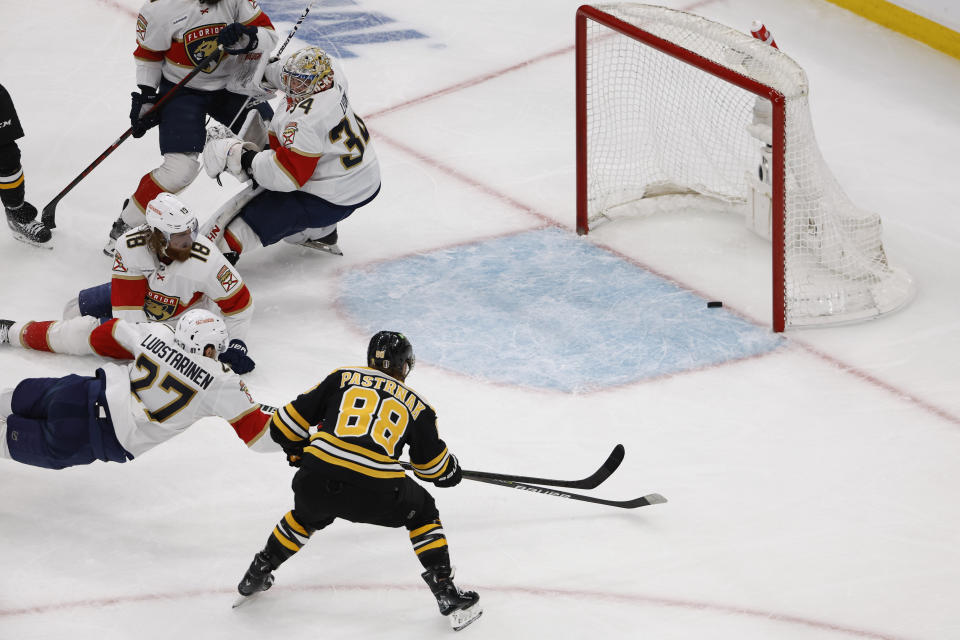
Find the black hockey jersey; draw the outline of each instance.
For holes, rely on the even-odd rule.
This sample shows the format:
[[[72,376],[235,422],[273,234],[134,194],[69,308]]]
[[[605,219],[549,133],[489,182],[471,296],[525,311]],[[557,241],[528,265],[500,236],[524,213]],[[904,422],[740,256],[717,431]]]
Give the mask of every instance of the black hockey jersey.
[[[271,419],[271,436],[288,452],[302,451],[305,464],[321,464],[329,476],[355,485],[384,487],[384,483],[399,484],[406,475],[398,461],[405,446],[409,446],[409,457],[417,477],[431,481],[447,472],[451,457],[443,440],[439,437],[435,410],[415,392],[396,379],[371,367],[338,368],[315,387],[278,410]],[[311,427],[317,427],[316,433],[310,436]]]

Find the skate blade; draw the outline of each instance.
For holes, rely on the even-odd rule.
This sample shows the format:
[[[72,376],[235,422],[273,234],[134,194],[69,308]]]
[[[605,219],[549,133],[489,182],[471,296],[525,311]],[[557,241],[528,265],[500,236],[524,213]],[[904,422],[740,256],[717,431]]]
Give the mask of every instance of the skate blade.
[[[34,247],[43,249],[52,250],[54,247],[52,240],[48,241],[44,243],[40,243],[36,242],[21,234],[17,232],[13,232],[12,234],[15,239],[23,243]]]
[[[314,241],[306,241],[299,244],[301,246],[315,250],[328,253],[332,255],[342,256],[344,254],[337,244],[326,244]]]
[[[247,596],[239,595],[233,603],[232,606],[233,609],[240,607],[249,602],[257,598],[264,591],[259,591]]]
[[[478,602],[468,608],[455,610],[449,614],[449,621],[454,631],[461,630],[475,621],[482,615],[483,611]]]

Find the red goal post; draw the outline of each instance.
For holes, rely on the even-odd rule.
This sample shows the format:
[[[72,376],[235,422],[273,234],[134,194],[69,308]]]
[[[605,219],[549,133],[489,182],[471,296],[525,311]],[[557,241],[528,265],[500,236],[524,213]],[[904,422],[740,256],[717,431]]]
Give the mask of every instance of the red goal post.
[[[856,321],[876,317],[904,305],[912,293],[912,281],[904,272],[888,267],[880,239],[880,217],[856,208],[843,193],[820,156],[809,115],[807,81],[803,70],[789,56],[747,35],[692,14],[647,4],[582,5],[576,13],[576,75],[577,233],[587,234],[593,221],[646,198],[692,194],[728,203],[754,217],[753,230],[769,237],[772,247],[773,329]],[[681,123],[672,134],[668,123]],[[758,165],[769,162],[758,176]]]

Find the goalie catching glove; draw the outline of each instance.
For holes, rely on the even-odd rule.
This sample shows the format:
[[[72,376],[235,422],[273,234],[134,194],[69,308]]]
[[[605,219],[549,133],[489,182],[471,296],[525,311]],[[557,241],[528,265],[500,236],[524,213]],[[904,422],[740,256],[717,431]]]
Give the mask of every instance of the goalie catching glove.
[[[247,348],[244,342],[238,339],[231,339],[227,350],[219,354],[218,359],[222,362],[229,365],[234,372],[241,375],[245,374],[251,371],[255,368],[255,363],[247,354]]]
[[[203,165],[208,176],[216,179],[224,170],[243,182],[251,178],[248,172],[254,156],[257,152],[257,146],[250,142],[244,142],[237,138],[231,137],[219,139],[212,139],[206,145],[203,152]]]

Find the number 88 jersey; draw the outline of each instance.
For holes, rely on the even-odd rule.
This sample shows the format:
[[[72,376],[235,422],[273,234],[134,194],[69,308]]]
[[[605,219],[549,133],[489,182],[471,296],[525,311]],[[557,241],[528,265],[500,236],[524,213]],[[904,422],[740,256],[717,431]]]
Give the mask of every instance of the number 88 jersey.
[[[398,380],[376,369],[357,367],[337,369],[316,386],[277,411],[271,421],[271,436],[288,451],[303,447],[304,465],[323,465],[327,475],[355,485],[384,487],[384,483],[399,483],[406,475],[398,460],[405,446],[409,446],[409,456],[416,475],[425,480],[432,480],[444,473],[451,458],[446,445],[438,435],[436,412],[417,393]],[[313,436],[308,433],[313,426],[319,428]]]
[[[256,154],[251,164],[251,175],[257,183],[271,191],[305,191],[336,205],[355,205],[373,196],[380,185],[380,167],[371,137],[363,121],[352,109],[347,93],[347,79],[338,62],[330,57],[334,76],[332,85],[297,102],[287,102],[286,109],[275,113],[269,127],[270,149]],[[269,65],[266,74],[267,81],[279,87],[281,61]]]

